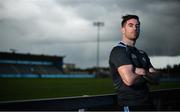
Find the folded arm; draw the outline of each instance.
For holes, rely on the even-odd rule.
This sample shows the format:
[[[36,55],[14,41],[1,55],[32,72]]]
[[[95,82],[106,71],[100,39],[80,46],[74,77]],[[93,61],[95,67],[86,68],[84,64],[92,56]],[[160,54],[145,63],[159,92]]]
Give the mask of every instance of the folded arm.
[[[135,68],[134,69],[133,65],[123,65],[119,67],[118,68],[118,72],[122,79],[124,83],[128,86],[130,86],[136,83],[141,83],[145,81],[142,76],[143,75],[145,74],[145,70],[142,70],[137,72]]]
[[[143,68],[135,68],[131,65],[123,65],[119,67],[118,68],[118,72],[122,79],[124,83],[128,86],[130,86],[134,84],[138,84],[143,82],[147,82],[151,84],[156,85],[158,84],[159,80],[158,81],[160,73],[155,70],[154,68],[150,68],[149,71],[148,71]]]

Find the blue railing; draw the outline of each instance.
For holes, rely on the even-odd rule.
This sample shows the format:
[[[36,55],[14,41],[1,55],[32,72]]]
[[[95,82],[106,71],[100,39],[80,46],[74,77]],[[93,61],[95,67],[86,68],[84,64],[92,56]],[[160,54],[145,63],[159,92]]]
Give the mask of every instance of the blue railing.
[[[0,60],[0,63],[11,64],[24,64],[33,65],[31,64],[38,65],[53,65],[53,63],[49,61],[29,61],[15,60]]]
[[[94,74],[0,74],[0,78],[95,78],[96,75]]]

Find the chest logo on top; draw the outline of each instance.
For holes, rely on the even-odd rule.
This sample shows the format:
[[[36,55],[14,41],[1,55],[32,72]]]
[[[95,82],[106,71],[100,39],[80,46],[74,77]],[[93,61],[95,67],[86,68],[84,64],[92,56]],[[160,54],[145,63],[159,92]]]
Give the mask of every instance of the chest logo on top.
[[[132,53],[131,56],[132,59],[137,59],[137,56],[136,55]]]

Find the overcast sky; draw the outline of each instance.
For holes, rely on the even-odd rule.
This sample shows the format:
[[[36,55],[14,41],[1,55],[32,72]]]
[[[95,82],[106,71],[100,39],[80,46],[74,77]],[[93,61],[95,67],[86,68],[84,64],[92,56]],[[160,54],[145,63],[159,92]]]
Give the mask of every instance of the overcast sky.
[[[0,51],[9,51],[9,49],[16,49],[16,52],[21,53],[43,54],[65,56],[64,61],[67,63],[75,63],[77,67],[91,67],[96,65],[96,49],[97,31],[97,27],[93,26],[93,22],[98,21],[103,21],[105,25],[100,30],[100,66],[108,66],[108,60],[111,49],[120,41],[121,37],[120,29],[121,17],[126,14],[135,14],[139,15],[141,23],[141,33],[136,45],[139,49],[145,50],[149,56],[176,56],[180,55],[180,15],[180,0],[0,0]],[[174,60],[180,63],[179,57]]]

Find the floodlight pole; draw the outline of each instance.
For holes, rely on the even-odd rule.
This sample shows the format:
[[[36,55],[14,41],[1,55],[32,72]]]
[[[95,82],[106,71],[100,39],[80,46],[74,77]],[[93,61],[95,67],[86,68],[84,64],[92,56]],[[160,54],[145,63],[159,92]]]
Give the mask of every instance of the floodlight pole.
[[[96,64],[96,73],[97,77],[99,74],[99,49],[100,35],[100,27],[103,27],[104,26],[104,22],[96,21],[97,22],[93,22],[93,24],[96,28],[97,26],[97,55],[96,59],[97,57]]]

